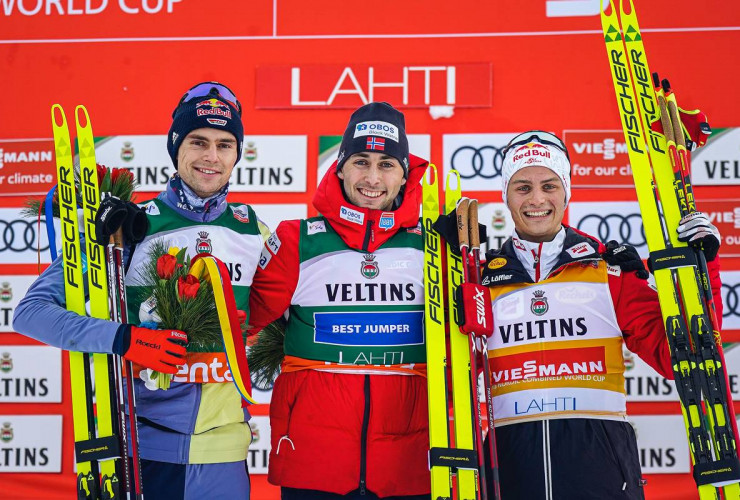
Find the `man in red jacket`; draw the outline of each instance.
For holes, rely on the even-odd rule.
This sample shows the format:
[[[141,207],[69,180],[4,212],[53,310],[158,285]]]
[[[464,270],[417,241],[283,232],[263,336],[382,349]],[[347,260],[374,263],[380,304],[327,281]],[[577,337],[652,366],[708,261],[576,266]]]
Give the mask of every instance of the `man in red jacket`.
[[[282,487],[282,500],[300,499],[379,498],[429,499],[430,479],[427,462],[428,425],[423,324],[423,246],[419,216],[421,197],[420,183],[428,162],[409,154],[403,115],[386,103],[372,103],[355,110],[344,134],[337,163],[324,177],[313,200],[320,217],[282,222],[266,243],[252,286],[250,303],[252,334],[288,312],[282,372],[275,382],[270,409],[272,449],[270,454],[269,481]]]

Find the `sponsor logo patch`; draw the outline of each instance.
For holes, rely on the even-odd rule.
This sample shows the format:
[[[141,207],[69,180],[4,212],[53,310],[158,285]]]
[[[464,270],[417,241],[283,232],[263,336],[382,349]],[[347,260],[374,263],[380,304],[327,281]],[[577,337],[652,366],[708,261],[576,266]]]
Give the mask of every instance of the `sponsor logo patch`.
[[[263,247],[258,264],[260,268],[265,269],[265,268],[271,259],[272,257],[272,253],[265,247]]]
[[[495,258],[489,262],[487,266],[489,270],[490,269],[493,270],[498,269],[505,266],[508,262],[506,258]]]
[[[591,246],[584,242],[575,245],[565,250],[571,257],[575,258],[595,253],[595,250]]]
[[[213,125],[221,126],[222,127],[226,126],[227,122],[228,121],[220,119],[212,118],[207,118],[207,122]]]
[[[391,229],[394,225],[394,212],[382,212],[379,221],[379,228],[386,230]]]
[[[324,221],[316,221],[308,224],[307,229],[307,235],[312,235],[318,233],[322,233],[326,232],[326,227]]]
[[[241,222],[245,223],[249,223],[249,213],[248,209],[246,205],[241,205],[237,207],[233,207],[233,212],[234,218]]]
[[[353,138],[372,135],[387,138],[399,143],[399,132],[396,126],[384,121],[365,121],[367,122],[362,122],[356,125]]]
[[[143,207],[147,215],[153,216],[160,215],[160,211],[156,204],[154,202],[150,202]]]
[[[609,275],[620,276],[621,276],[621,268],[618,266],[614,266],[607,264],[607,272]]]
[[[340,218],[341,218],[350,222],[361,225],[364,224],[364,219],[365,213],[355,210],[349,208],[341,205],[340,210]]]
[[[488,276],[484,277],[481,284],[484,286],[497,283],[504,282],[512,279],[513,274],[502,274],[492,277]]]
[[[407,231],[408,233],[412,233],[420,235],[422,234],[422,228],[421,223],[418,223],[416,227],[412,228],[408,228]]]
[[[272,253],[276,255],[278,252],[281,245],[281,242],[278,237],[276,233],[274,233],[267,239],[266,244],[268,249],[269,248]]]

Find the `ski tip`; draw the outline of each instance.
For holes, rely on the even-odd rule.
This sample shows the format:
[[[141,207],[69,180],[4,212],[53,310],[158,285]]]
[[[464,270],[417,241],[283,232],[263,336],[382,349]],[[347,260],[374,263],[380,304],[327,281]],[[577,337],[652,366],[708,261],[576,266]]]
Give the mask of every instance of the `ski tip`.
[[[671,87],[669,82],[666,78],[661,81],[661,85],[665,93],[667,94],[671,92]]]
[[[660,80],[659,76],[657,72],[653,72],[652,75],[653,82],[654,88],[659,89],[661,86]]]
[[[62,127],[66,126],[66,118],[62,106],[58,104],[53,104],[51,110],[52,120],[54,125],[57,127]]]
[[[87,126],[89,122],[89,115],[84,105],[78,105],[75,109],[75,113],[77,124],[83,127]]]
[[[634,5],[632,1],[633,0],[621,0],[620,3],[620,7],[622,15],[629,15],[633,13],[634,11]]]
[[[438,182],[438,172],[435,164],[430,163],[427,169],[423,178],[423,184],[429,186],[435,186]]]
[[[461,191],[461,182],[459,172],[456,170],[452,170],[447,173],[445,187],[445,191]],[[454,187],[452,186],[454,182]]]

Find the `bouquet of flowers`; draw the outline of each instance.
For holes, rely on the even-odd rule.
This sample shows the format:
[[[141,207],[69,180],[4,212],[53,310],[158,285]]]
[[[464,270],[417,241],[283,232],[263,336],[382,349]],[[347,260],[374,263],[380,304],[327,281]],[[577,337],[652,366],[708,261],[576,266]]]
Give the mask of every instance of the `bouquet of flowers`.
[[[99,191],[102,193],[108,193],[124,201],[131,201],[136,185],[133,174],[130,170],[123,168],[110,168],[97,163],[97,172]],[[41,216],[45,210],[46,198],[29,199],[21,212],[22,216],[30,218],[36,218]],[[81,210],[82,206],[82,193],[80,179],[79,165],[75,165],[75,169],[74,174],[77,198],[77,205]],[[52,212],[54,217],[59,217],[58,192],[55,191],[52,201]]]
[[[210,279],[204,272],[204,263],[199,260],[192,264],[190,258],[186,256],[186,250],[168,246],[164,241],[154,241],[144,269],[136,298],[144,298],[139,315],[141,326],[148,328],[169,329],[181,330],[188,334],[188,352],[211,352],[223,350],[222,332]],[[151,388],[168,389],[172,376],[148,370],[149,379],[146,384]],[[243,311],[238,311],[243,329],[246,315]]]

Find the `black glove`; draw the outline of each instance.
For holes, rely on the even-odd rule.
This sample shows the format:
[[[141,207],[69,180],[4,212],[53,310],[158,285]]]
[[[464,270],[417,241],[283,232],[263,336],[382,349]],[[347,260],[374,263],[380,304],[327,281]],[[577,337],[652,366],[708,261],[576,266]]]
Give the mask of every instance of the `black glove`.
[[[101,245],[107,246],[111,237],[124,223],[127,217],[128,211],[126,203],[116,197],[109,196],[101,201],[95,218],[96,242]]]
[[[721,239],[720,234],[716,227],[710,222],[705,213],[696,211],[684,216],[680,221],[677,229],[679,241],[686,242],[692,247],[703,251],[707,261],[712,261],[716,256],[720,247]]]
[[[601,255],[607,264],[620,267],[622,271],[628,272],[635,271],[638,278],[646,280],[649,276],[648,272],[645,268],[644,264],[636,249],[632,245],[620,244],[616,240],[611,240],[606,245],[606,249]]]
[[[141,208],[131,201],[125,202],[126,211],[128,212],[123,224],[123,230],[124,236],[127,242],[133,244],[141,242],[145,237],[149,229],[149,221],[146,215],[145,209]]]
[[[441,214],[433,224],[434,230],[438,232],[443,239],[449,244],[452,250],[456,255],[460,255],[460,247],[457,224],[457,216],[454,208],[449,214]],[[480,223],[478,223],[480,242],[487,242],[487,233],[486,226]]]

